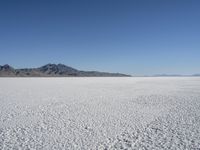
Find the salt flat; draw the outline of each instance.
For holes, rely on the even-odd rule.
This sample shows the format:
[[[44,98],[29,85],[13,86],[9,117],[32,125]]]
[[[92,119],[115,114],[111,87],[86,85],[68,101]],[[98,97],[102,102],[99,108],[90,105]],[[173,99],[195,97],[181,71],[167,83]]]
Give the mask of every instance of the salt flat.
[[[0,78],[0,149],[86,149],[159,149],[200,149],[200,78],[196,77],[156,77],[138,78],[129,77],[125,78]]]

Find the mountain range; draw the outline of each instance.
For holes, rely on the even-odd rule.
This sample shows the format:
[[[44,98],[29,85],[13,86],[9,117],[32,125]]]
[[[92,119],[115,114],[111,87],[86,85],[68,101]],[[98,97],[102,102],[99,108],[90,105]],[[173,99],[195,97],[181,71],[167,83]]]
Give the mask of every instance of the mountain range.
[[[130,75],[123,74],[119,73],[113,73],[94,71],[83,71],[67,66],[63,64],[48,64],[41,67],[36,68],[32,68],[16,69],[11,66],[7,64],[6,65],[0,66],[0,77],[129,77]]]

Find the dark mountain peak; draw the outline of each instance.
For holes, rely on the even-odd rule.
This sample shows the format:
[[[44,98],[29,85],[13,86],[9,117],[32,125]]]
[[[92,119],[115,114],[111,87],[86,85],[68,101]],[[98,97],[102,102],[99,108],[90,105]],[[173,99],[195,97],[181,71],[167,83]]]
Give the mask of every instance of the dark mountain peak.
[[[57,66],[59,70],[66,71],[67,72],[71,72],[71,71],[75,72],[79,71],[77,69],[67,66],[63,64],[58,64]]]
[[[52,68],[56,68],[57,65],[55,64],[49,64],[51,63],[47,64],[43,66],[42,66],[38,68],[45,69],[46,68],[47,69]]]
[[[40,71],[45,72],[50,72],[58,70],[57,69],[57,65],[55,64],[47,64],[43,66],[38,68]]]
[[[14,69],[14,68],[7,64],[6,64],[2,66],[0,66],[0,70],[7,71],[13,71]]]
[[[43,66],[39,68],[38,69],[43,72],[49,74],[58,74],[62,75],[60,74],[73,73],[73,74],[79,71],[71,67],[67,66],[63,64],[50,64],[50,63],[48,64]]]
[[[14,77],[15,75],[15,69],[9,65],[7,63],[6,65],[0,66],[0,76],[5,77]]]
[[[57,66],[61,66],[66,67],[66,65],[60,63],[58,64],[57,65]],[[67,65],[67,67],[68,67],[68,66]]]
[[[47,64],[39,68],[72,68],[70,67],[60,63],[58,64],[54,64],[48,63],[50,64]]]

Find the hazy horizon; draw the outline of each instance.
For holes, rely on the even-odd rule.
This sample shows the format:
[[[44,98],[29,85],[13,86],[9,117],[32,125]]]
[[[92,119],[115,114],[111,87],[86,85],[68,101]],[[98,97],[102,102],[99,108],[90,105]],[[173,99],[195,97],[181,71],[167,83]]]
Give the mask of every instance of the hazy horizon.
[[[200,73],[200,50],[200,19],[200,1],[196,0],[186,1],[188,0],[173,0],[165,1],[155,0],[151,1],[145,0],[124,1],[120,0],[110,1],[94,1],[90,0],[82,1],[74,0],[76,1],[55,1],[51,0],[47,1],[28,1],[22,0],[16,1],[13,0],[9,1],[0,1],[0,42],[0,65],[8,64],[16,68],[38,67],[50,63],[60,63],[82,70],[93,70],[109,72],[117,72],[135,75],[175,74],[188,75]]]

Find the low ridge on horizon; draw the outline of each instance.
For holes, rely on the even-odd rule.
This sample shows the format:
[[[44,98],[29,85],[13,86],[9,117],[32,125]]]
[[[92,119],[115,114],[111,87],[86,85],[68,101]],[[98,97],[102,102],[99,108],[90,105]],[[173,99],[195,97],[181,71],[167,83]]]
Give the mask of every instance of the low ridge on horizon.
[[[124,74],[120,73],[99,72],[100,71],[84,71],[76,69],[66,65],[60,63],[58,64],[53,64],[49,63],[47,64],[37,68],[28,68],[16,69],[11,66],[7,64],[6,64],[2,66],[0,64],[0,77],[130,77],[131,75]]]

